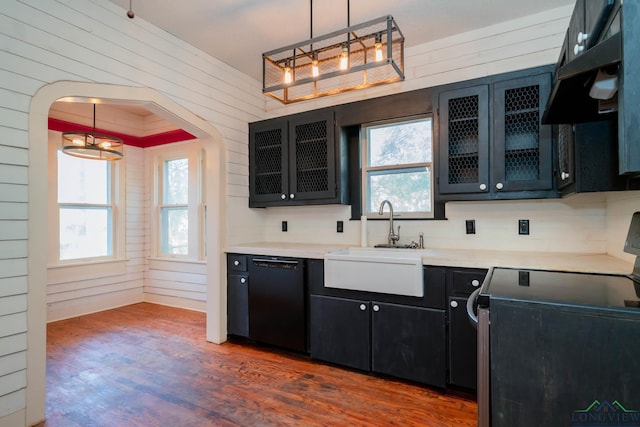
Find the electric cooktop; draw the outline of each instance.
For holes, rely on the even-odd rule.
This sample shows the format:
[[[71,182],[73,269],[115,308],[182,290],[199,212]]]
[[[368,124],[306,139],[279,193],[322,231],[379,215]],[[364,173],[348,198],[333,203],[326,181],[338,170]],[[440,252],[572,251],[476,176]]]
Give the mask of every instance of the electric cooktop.
[[[491,298],[570,305],[613,308],[634,310],[640,313],[640,283],[629,276],[582,273],[535,270],[525,270],[502,268],[494,268],[489,274],[478,299],[480,305],[489,306]]]

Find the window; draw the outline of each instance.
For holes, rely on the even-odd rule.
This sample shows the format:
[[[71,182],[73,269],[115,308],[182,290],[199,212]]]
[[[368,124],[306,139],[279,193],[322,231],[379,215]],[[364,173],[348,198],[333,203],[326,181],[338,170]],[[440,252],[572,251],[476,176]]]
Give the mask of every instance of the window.
[[[377,215],[380,204],[385,199],[392,203],[395,213],[401,214],[402,218],[426,218],[433,217],[432,142],[432,118],[421,118],[417,119],[370,124],[363,127],[362,174],[363,215]]]
[[[157,244],[157,255],[163,257],[170,257],[196,259],[204,258],[204,220],[204,205],[202,199],[202,152],[193,145],[186,144],[177,149],[165,148],[160,150],[156,157],[157,173]]]
[[[161,214],[161,253],[172,255],[188,255],[189,227],[189,216],[188,197],[189,179],[188,175],[189,169],[189,158],[179,158],[181,159],[168,160],[164,161],[162,175],[163,179],[162,188],[162,203],[160,208]]]
[[[73,157],[56,150],[57,157],[58,251],[58,261],[65,261],[114,257],[114,214],[115,210],[114,167],[112,162],[92,160]]]

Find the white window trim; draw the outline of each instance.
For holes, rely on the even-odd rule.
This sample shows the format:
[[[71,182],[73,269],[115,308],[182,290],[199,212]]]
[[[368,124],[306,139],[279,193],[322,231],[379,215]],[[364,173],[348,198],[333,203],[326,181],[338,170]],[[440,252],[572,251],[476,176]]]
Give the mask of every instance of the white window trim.
[[[126,168],[125,159],[112,162],[111,181],[113,192],[112,218],[113,222],[113,252],[112,256],[60,260],[59,235],[58,177],[58,169],[57,154],[60,148],[61,132],[49,130],[48,135],[48,198],[47,202],[48,210],[47,238],[48,256],[47,263],[49,267],[94,264],[115,261],[126,261],[126,221],[125,217],[126,209],[125,172]]]
[[[191,140],[163,146],[149,148],[150,162],[152,166],[151,177],[153,184],[152,204],[150,212],[151,224],[151,258],[160,260],[189,261],[205,261],[205,215],[206,205],[204,199],[205,184],[204,175],[205,166],[204,161],[204,150],[202,144],[196,140]],[[189,158],[189,191],[187,205],[188,209],[189,227],[188,235],[189,243],[188,255],[182,255],[166,254],[161,252],[161,205],[163,166],[165,161],[178,159]],[[196,165],[195,169],[190,165]]]
[[[435,217],[434,191],[435,191],[434,160],[433,115],[429,115],[413,116],[367,123],[362,125],[362,132],[361,157],[360,161],[361,165],[361,198],[362,214],[371,218],[376,218],[378,215],[378,211],[368,211],[369,205],[367,202],[368,193],[367,184],[367,174],[370,172],[400,170],[407,170],[417,168],[428,168],[430,175],[430,187],[431,201],[430,212],[406,212],[396,211],[394,206],[394,218],[403,219],[431,219]],[[406,123],[423,120],[431,120],[432,134],[431,142],[432,156],[431,162],[426,162],[397,165],[368,167],[368,133],[367,128],[371,128],[385,125]]]

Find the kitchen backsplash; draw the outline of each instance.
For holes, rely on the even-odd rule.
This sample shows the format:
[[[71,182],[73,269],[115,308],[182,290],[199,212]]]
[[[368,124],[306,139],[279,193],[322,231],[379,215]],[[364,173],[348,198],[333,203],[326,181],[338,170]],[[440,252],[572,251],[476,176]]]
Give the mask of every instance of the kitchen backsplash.
[[[396,225],[400,225],[401,243],[417,242],[419,233],[424,232],[425,247],[487,250],[598,253],[609,253],[621,258],[629,258],[622,250],[631,214],[640,208],[640,192],[581,194],[559,200],[533,200],[477,202],[449,202],[446,207],[447,220],[435,221],[403,220],[396,216]],[[307,207],[269,208],[264,211],[265,227],[264,240],[274,242],[311,243],[332,243],[359,246],[361,241],[361,221],[350,221],[350,206],[311,206]],[[369,218],[367,222],[367,239],[369,247],[387,241],[388,221]],[[530,235],[518,235],[518,222],[521,218],[529,220]],[[475,219],[476,234],[466,235],[465,220]],[[336,221],[344,221],[344,233],[336,233]],[[282,221],[287,221],[287,232],[281,232]]]

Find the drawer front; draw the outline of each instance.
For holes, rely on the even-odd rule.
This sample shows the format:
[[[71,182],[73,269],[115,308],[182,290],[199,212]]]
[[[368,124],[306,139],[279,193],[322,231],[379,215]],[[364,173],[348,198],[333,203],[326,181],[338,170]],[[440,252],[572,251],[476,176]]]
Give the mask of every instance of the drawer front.
[[[450,276],[452,276],[450,294],[469,295],[481,286],[488,270],[453,269]]]
[[[227,259],[227,267],[228,271],[239,272],[247,272],[247,256],[238,254],[228,254]]]

